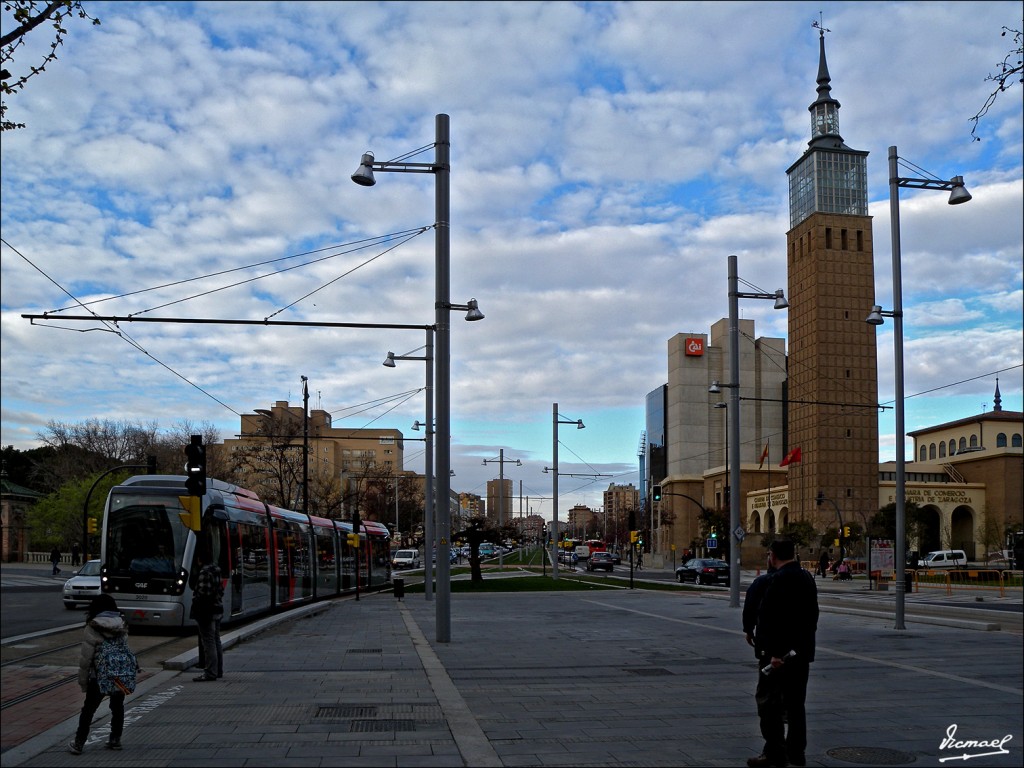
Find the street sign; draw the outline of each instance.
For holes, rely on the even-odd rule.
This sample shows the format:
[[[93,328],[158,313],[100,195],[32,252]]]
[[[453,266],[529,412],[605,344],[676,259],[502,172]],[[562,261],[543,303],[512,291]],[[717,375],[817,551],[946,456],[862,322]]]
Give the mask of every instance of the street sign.
[[[708,538],[706,541],[706,545],[708,549],[717,549],[718,543],[717,538]]]
[[[733,534],[737,541],[742,542],[746,535],[744,530],[741,526],[737,526],[737,528],[733,530]]]

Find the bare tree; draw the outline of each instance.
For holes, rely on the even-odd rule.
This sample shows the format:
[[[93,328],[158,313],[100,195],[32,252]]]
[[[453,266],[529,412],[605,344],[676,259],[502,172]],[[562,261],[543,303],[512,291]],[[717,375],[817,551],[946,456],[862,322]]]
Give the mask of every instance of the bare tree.
[[[3,13],[10,16],[10,20],[4,18],[4,27],[11,29],[0,37],[0,130],[11,130],[25,127],[24,123],[13,123],[5,119],[7,107],[4,99],[22,91],[30,78],[45,71],[47,65],[57,59],[56,53],[68,33],[64,25],[67,19],[74,16],[91,21],[93,25],[100,25],[99,19],[91,17],[84,9],[82,0],[55,0],[44,4],[33,0],[5,0],[2,7]],[[14,68],[14,57],[17,50],[24,45],[25,36],[48,21],[55,31],[54,39],[39,65],[31,65],[20,75],[13,75],[9,68]]]
[[[987,98],[982,108],[969,120],[975,124],[971,132],[974,141],[981,141],[980,137],[976,135],[980,120],[986,115],[997,99],[999,95],[1013,85],[1015,79],[1018,84],[1024,82],[1024,46],[1022,46],[1022,31],[1003,26],[1001,36],[1012,35],[1014,47],[1009,50],[1002,61],[996,65],[995,71],[986,76],[985,81],[993,82],[997,85]]]

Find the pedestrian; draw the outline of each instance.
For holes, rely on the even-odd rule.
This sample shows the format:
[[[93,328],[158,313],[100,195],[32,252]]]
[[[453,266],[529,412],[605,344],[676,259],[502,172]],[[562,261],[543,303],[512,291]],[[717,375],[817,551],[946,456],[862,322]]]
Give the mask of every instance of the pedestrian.
[[[826,578],[830,561],[829,557],[827,552],[823,550],[819,560],[819,568],[818,572],[823,579]]]
[[[79,544],[76,541],[72,546],[71,552],[72,556],[72,565],[76,567],[80,565],[80,558],[81,552]]]
[[[771,556],[769,551],[766,572],[756,577],[747,588],[742,613],[742,626],[748,645],[756,649],[755,636],[758,614],[763,597],[772,576],[776,570],[771,561]]]
[[[85,695],[85,700],[81,711],[75,736],[68,746],[69,753],[76,755],[82,754],[93,717],[105,694],[101,692],[97,674],[96,661],[97,650],[103,641],[109,639],[127,638],[128,628],[112,596],[102,593],[93,599],[87,611],[84,635],[80,651],[78,683]],[[109,707],[111,715],[110,732],[106,747],[112,750],[122,750],[121,739],[123,730],[125,693],[115,687],[109,694]]]
[[[50,561],[52,565],[52,575],[57,575],[61,573],[61,569],[59,567],[62,555],[60,549],[56,546],[51,550]]]
[[[193,590],[191,616],[197,623],[202,662],[205,672],[192,679],[196,682],[215,681],[223,676],[223,652],[220,634],[220,627],[223,611],[223,583],[220,568],[213,559],[209,542],[203,539],[197,547],[197,562],[200,567]]]
[[[795,544],[789,539],[778,539],[772,542],[769,555],[769,566],[777,569],[768,582],[758,612],[754,633],[755,651],[763,671],[759,676],[755,696],[764,746],[761,755],[747,760],[748,768],[767,768],[771,766],[804,766],[807,736],[805,702],[810,663],[814,661],[816,628],[819,614],[816,583],[813,576],[799,567],[795,559]]]

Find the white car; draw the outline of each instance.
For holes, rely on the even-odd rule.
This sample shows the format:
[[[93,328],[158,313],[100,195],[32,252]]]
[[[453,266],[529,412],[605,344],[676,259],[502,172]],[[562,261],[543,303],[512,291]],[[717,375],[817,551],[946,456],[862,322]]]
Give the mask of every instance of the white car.
[[[96,559],[87,561],[72,577],[65,582],[63,589],[63,600],[65,608],[71,610],[78,607],[88,607],[94,598],[100,594],[100,560]]]

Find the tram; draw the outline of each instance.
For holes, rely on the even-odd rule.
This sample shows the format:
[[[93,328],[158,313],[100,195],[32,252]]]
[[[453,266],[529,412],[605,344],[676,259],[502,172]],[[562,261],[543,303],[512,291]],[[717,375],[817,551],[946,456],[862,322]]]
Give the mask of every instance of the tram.
[[[390,533],[384,525],[370,521],[361,522],[359,550],[348,545],[347,536],[353,531],[351,522],[322,518],[265,504],[254,492],[214,479],[207,479],[207,493],[202,499],[201,537],[205,537],[225,579],[224,624],[350,592],[381,589],[391,582]],[[197,572],[197,533],[190,528],[184,476],[139,475],[111,489],[106,502],[102,526],[100,588],[114,597],[129,624],[166,627],[190,625],[191,594]]]

